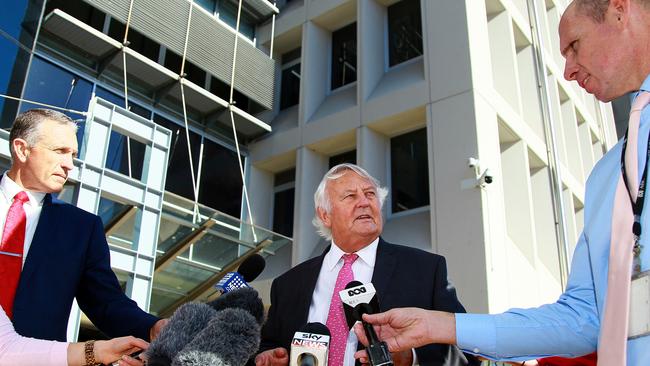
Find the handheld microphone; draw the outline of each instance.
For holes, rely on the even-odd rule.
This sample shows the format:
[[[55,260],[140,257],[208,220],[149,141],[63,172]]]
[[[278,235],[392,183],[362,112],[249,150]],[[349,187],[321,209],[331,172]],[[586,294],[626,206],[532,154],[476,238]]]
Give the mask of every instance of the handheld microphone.
[[[260,340],[260,326],[252,315],[243,309],[225,309],[218,312],[202,331],[193,338],[178,354],[173,360],[172,366],[203,366],[207,365],[222,366],[242,366],[258,351]]]
[[[217,312],[207,304],[191,302],[182,305],[172,314],[167,325],[161,330],[159,336],[151,342],[150,346],[146,352],[149,366],[170,366],[173,358],[184,347],[199,333]]]
[[[393,363],[391,355],[385,342],[380,341],[372,325],[364,321],[362,317],[363,314],[373,314],[378,312],[379,306],[375,288],[371,283],[366,284],[362,284],[358,281],[351,281],[344,290],[339,292],[344,307],[344,311],[348,325],[353,324],[357,321],[361,321],[367,338],[369,343],[366,349],[371,366],[392,366]]]
[[[330,331],[323,323],[308,323],[297,332],[291,342],[290,361],[289,366],[327,366],[328,361],[327,357],[330,338]]]
[[[207,304],[217,311],[236,308],[248,311],[256,320],[261,325],[264,320],[264,306],[262,301],[259,297],[258,292],[252,288],[247,287],[245,288],[241,288],[237,290],[225,293]]]
[[[223,294],[237,289],[249,287],[248,282],[252,282],[262,272],[265,267],[265,261],[263,257],[257,253],[250,256],[243,261],[238,268],[237,272],[228,272],[214,287]]]

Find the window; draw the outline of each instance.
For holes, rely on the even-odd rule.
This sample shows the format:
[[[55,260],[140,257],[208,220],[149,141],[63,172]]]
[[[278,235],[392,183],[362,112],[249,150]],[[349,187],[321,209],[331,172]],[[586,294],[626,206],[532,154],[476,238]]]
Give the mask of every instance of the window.
[[[228,0],[219,0],[217,8],[218,17],[224,22],[229,25],[234,29],[236,29],[237,16],[238,6],[234,3]],[[255,38],[255,23],[252,17],[248,14],[244,8],[242,8],[240,22],[239,32],[246,37],[252,40]]]
[[[333,156],[332,155],[329,159],[329,167],[330,169],[337,165],[344,163],[347,163],[356,164],[356,150],[352,150],[347,152],[346,152]]]
[[[274,183],[274,197],[273,220],[273,231],[291,238],[293,234],[294,207],[295,193],[295,169],[290,169],[285,171],[275,174]]]
[[[49,104],[59,107],[82,111],[86,111],[91,97],[92,89],[92,84],[88,81],[82,78],[48,62],[38,57],[34,57],[31,64],[23,97],[28,100]],[[78,121],[81,119],[77,133],[77,138],[80,151],[82,147],[84,128],[83,123],[85,120],[81,115],[64,112],[71,118]],[[24,101],[20,106],[20,112],[35,108],[42,108],[41,106],[35,105]]]
[[[59,9],[101,32],[103,29],[106,14],[101,11],[82,1],[56,0],[48,0],[47,2],[45,14],[48,14],[55,9]],[[42,3],[39,1],[28,1],[31,3]],[[40,11],[40,4],[39,9]]]
[[[356,23],[353,23],[332,33],[332,63],[331,86],[332,90],[356,81],[356,64],[357,60],[356,41]]]
[[[299,103],[300,83],[300,72],[301,64],[300,62],[301,48],[296,49],[282,55],[281,93],[280,100],[280,109],[283,110]]]
[[[158,124],[172,131],[172,138],[169,155],[165,189],[176,194],[194,201],[194,194],[190,168],[186,136],[184,127],[169,120],[155,113],[154,121]],[[190,131],[190,141],[192,152],[192,163],[196,174],[198,167],[198,163],[201,137],[197,134]]]
[[[242,192],[242,181],[236,152],[230,149],[216,143],[204,137],[203,144],[204,142],[203,160],[199,191],[199,202],[235,217],[239,218],[241,214]],[[242,157],[243,163],[245,163],[244,157]]]
[[[392,5],[387,8],[388,18],[389,52],[389,66],[393,66],[418,56],[422,55],[422,28],[420,6],[420,0],[404,0]]]
[[[159,59],[160,45],[156,42],[145,36],[141,33],[131,27],[128,34],[129,48],[143,55],[153,61],[157,63]],[[112,18],[109,26],[108,35],[112,38],[121,43],[123,42],[126,25],[118,21],[114,18]]]
[[[394,213],[428,205],[429,201],[428,160],[426,127],[391,139],[391,184],[392,212]]]

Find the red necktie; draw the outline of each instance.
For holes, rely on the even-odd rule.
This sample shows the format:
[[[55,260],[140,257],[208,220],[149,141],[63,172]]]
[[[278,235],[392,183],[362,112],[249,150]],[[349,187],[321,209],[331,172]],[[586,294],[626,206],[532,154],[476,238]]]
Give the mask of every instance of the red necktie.
[[[330,305],[328,316],[326,324],[331,334],[328,358],[328,366],[339,366],[343,365],[344,358],[349,331],[343,310],[343,307],[339,292],[345,289],[345,286],[355,278],[352,269],[352,265],[359,256],[356,254],[343,254],[344,263],[338,274]]]
[[[23,204],[29,200],[28,195],[22,191],[15,195],[7,215],[0,245],[0,304],[9,318],[11,319],[14,299],[21,273],[26,224],[26,216]]]
[[[633,257],[634,237],[632,231],[634,217],[630,200],[630,196],[636,201],[639,186],[638,173],[638,150],[637,145],[641,111],[650,101],[650,92],[641,92],[636,98],[632,106],[629,119],[627,145],[625,155],[625,168],[630,190],[629,194],[626,188],[620,173],[613,208],[611,231],[607,292],[604,307],[604,312],[598,349],[598,365],[610,366],[626,364],[626,351],[629,315],[629,304]]]

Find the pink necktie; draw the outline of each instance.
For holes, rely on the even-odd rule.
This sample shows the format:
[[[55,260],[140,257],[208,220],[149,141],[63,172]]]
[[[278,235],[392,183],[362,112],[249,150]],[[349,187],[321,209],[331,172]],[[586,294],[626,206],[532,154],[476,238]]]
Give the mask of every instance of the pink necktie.
[[[0,244],[0,276],[2,279],[0,282],[0,304],[9,318],[11,319],[14,299],[21,273],[26,224],[26,215],[23,206],[29,199],[26,193],[21,191],[15,195],[14,199],[8,211]]]
[[[345,289],[346,285],[354,279],[354,275],[352,269],[352,265],[359,256],[356,254],[345,254],[342,256],[344,263],[338,274],[331,300],[328,316],[326,324],[330,331],[331,335],[328,357],[328,366],[342,366],[343,362],[349,331],[345,317],[339,292]]]
[[[624,160],[629,190],[629,194],[621,175],[619,176],[614,203],[612,218],[609,260],[608,281],[608,286],[604,308],[604,312],[598,349],[598,366],[622,366],[626,364],[626,352],[629,312],[629,302],[633,257],[634,237],[632,231],[634,219],[630,197],[636,200],[638,192],[638,136],[641,111],[650,101],[650,92],[640,92],[632,106],[629,119],[627,145]]]

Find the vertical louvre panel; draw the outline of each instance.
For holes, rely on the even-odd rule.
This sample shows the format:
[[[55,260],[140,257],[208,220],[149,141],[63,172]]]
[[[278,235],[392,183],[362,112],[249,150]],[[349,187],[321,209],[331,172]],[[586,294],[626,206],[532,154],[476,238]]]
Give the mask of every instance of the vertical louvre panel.
[[[231,76],[231,68],[234,43],[234,33],[208,14],[196,8],[193,9],[187,53],[187,59],[229,85]],[[190,2],[183,0],[135,0],[130,26],[178,54],[183,54]],[[237,68],[235,78],[235,89],[267,109],[271,109],[273,104],[275,61],[248,42],[239,40],[238,47]],[[127,21],[130,0],[84,0],[88,3],[109,14],[123,23]]]

